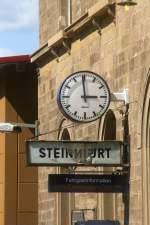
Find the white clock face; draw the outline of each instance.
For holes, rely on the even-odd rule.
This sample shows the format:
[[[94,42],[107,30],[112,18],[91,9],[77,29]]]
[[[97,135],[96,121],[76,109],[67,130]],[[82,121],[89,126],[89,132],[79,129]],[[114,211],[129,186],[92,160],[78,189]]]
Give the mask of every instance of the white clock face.
[[[93,121],[97,119],[103,115],[106,111],[109,105],[110,101],[110,92],[108,87],[105,81],[98,75],[92,72],[86,71],[81,71],[73,74],[66,78],[59,89],[57,101],[61,111],[66,117],[78,122],[88,122]]]

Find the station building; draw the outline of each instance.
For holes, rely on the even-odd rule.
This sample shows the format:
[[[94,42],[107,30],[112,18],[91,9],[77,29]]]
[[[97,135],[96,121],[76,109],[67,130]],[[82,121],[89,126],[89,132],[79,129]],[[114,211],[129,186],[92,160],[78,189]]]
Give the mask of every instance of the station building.
[[[77,212],[83,212],[86,220],[118,220],[121,225],[150,225],[150,157],[149,153],[150,147],[150,17],[150,2],[147,0],[138,0],[137,5],[129,7],[117,6],[118,0],[58,0],[52,1],[40,0],[40,47],[32,56],[32,62],[36,63],[39,68],[38,87],[38,117],[40,124],[40,133],[46,134],[40,136],[39,140],[86,140],[90,141],[107,140],[118,140],[125,141],[128,145],[129,154],[127,158],[127,162],[129,166],[125,169],[129,176],[129,192],[124,194],[118,193],[100,193],[48,193],[48,174],[65,173],[70,172],[67,167],[43,167],[38,169],[38,225],[68,225],[73,224],[77,219]],[[58,89],[61,83],[66,77],[75,72],[84,70],[94,72],[103,77],[107,83],[112,93],[121,92],[125,89],[128,89],[129,97],[129,103],[127,108],[123,102],[114,102],[112,101],[106,113],[99,119],[90,123],[79,123],[73,122],[64,117],[58,108],[56,100]],[[88,172],[92,174],[101,172],[106,173],[116,171],[116,168],[106,167],[89,167],[78,167],[74,169],[74,173],[81,173]]]
[[[33,225],[37,225],[37,211],[38,207],[37,194],[37,168],[27,168],[26,157],[25,140],[34,136],[35,130],[24,126],[20,133],[0,133],[0,225],[23,225],[28,224]],[[21,56],[0,57],[0,123],[13,123],[22,125],[27,124],[34,124],[37,119],[37,79],[34,65],[30,63],[30,55],[19,55]]]

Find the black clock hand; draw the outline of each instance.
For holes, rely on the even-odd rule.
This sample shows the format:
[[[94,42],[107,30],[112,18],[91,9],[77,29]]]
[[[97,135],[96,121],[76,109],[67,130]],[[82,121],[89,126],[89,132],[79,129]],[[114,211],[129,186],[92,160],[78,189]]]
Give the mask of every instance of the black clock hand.
[[[87,95],[83,96],[85,95],[81,96],[81,98],[85,98],[86,96],[86,100],[88,98],[98,98],[98,96],[93,96]]]
[[[85,102],[87,102],[85,88],[85,75],[82,75],[82,79],[83,93],[83,97]]]

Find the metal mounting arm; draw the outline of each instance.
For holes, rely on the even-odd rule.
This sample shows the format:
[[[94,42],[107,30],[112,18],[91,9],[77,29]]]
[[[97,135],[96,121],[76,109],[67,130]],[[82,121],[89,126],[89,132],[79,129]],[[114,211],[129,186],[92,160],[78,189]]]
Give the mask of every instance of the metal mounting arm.
[[[124,89],[123,92],[111,93],[111,101],[124,101],[126,105],[127,104],[129,103],[129,100],[128,89]]]

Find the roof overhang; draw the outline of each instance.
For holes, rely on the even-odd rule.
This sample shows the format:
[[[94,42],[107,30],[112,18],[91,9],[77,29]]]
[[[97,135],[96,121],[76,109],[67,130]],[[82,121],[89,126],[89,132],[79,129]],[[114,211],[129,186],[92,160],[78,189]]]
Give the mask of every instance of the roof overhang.
[[[4,57],[0,57],[0,64],[12,63],[25,62],[30,62],[30,56],[28,55],[17,55],[19,56],[14,56]]]
[[[30,55],[20,55],[16,56],[12,56],[4,57],[0,57],[0,75],[2,79],[2,75],[6,76],[6,73],[17,72],[23,72],[25,67],[23,67],[27,64],[30,64],[31,63],[31,59]]]

